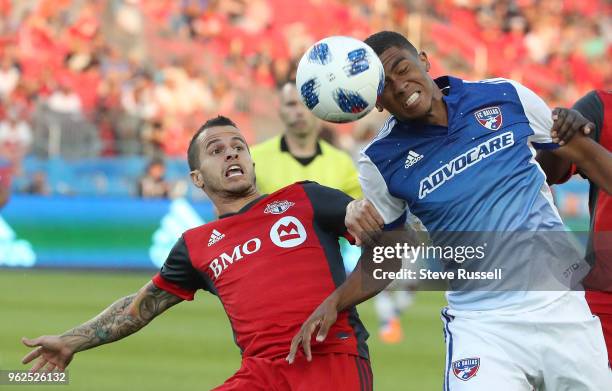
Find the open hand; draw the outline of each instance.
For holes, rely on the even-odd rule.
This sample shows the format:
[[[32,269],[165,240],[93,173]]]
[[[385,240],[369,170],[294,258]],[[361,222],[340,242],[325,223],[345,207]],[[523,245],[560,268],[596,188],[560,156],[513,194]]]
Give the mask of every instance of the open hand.
[[[22,364],[27,364],[37,358],[39,358],[35,365],[30,370],[30,372],[37,372],[44,367],[43,371],[50,372],[56,369],[63,372],[71,361],[73,359],[74,353],[69,347],[67,343],[58,336],[43,336],[32,339],[22,338],[22,343],[27,346],[35,349],[25,356],[22,360]]]
[[[316,337],[317,342],[323,342],[325,339],[330,328],[337,321],[337,304],[331,295],[318,306],[315,310],[303,324],[299,332],[294,337],[291,342],[290,351],[286,359],[291,364],[294,360],[300,345],[302,345],[307,361],[312,361],[311,347],[310,345],[311,337],[318,326],[319,330]]]

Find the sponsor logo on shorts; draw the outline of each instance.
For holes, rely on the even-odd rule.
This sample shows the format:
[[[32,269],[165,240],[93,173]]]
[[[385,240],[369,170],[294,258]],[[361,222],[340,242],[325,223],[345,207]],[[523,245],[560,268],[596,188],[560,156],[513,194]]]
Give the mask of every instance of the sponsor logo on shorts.
[[[463,381],[467,381],[474,377],[477,373],[479,369],[480,363],[480,358],[476,357],[462,359],[453,361],[452,365],[452,369],[455,376],[459,379]]]

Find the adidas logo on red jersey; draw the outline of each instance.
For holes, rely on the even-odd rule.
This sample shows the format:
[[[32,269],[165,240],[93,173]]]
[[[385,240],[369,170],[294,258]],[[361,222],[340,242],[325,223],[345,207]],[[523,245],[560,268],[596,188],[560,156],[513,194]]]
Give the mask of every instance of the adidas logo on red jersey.
[[[212,232],[208,242],[208,247],[209,247],[216,243],[225,237],[225,234],[220,233],[218,230],[214,229],[213,228],[213,232]]]

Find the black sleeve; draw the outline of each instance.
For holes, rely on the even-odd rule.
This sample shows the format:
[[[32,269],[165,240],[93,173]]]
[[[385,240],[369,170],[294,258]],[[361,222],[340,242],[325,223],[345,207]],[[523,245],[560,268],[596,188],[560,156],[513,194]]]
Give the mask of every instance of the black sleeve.
[[[204,289],[213,292],[212,284],[199,272],[192,265],[184,238],[181,236],[170,252],[164,264],[161,268],[157,276],[153,277],[153,282],[160,288],[176,295],[186,300],[192,300],[195,292],[199,289]]]
[[[339,190],[320,185],[315,182],[304,182],[302,185],[313,207],[315,220],[324,229],[328,231],[333,232],[338,236],[346,236],[347,230],[344,221],[346,213],[346,206],[354,199]]]
[[[589,136],[593,138],[599,143],[601,131],[603,124],[603,103],[595,91],[591,91],[576,102],[572,108],[579,112],[587,119],[595,124],[597,129]]]

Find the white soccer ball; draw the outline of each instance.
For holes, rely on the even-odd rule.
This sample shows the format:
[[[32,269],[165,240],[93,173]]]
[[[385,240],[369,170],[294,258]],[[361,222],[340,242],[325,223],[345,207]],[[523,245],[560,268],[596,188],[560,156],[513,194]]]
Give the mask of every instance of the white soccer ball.
[[[363,42],[354,38],[342,36],[332,36],[320,40],[307,50],[299,62],[296,78],[296,85],[303,102],[315,116],[326,121],[337,123],[343,123],[358,120],[370,112],[375,106],[377,98],[382,92],[384,85],[384,70],[382,64],[373,49]]]

